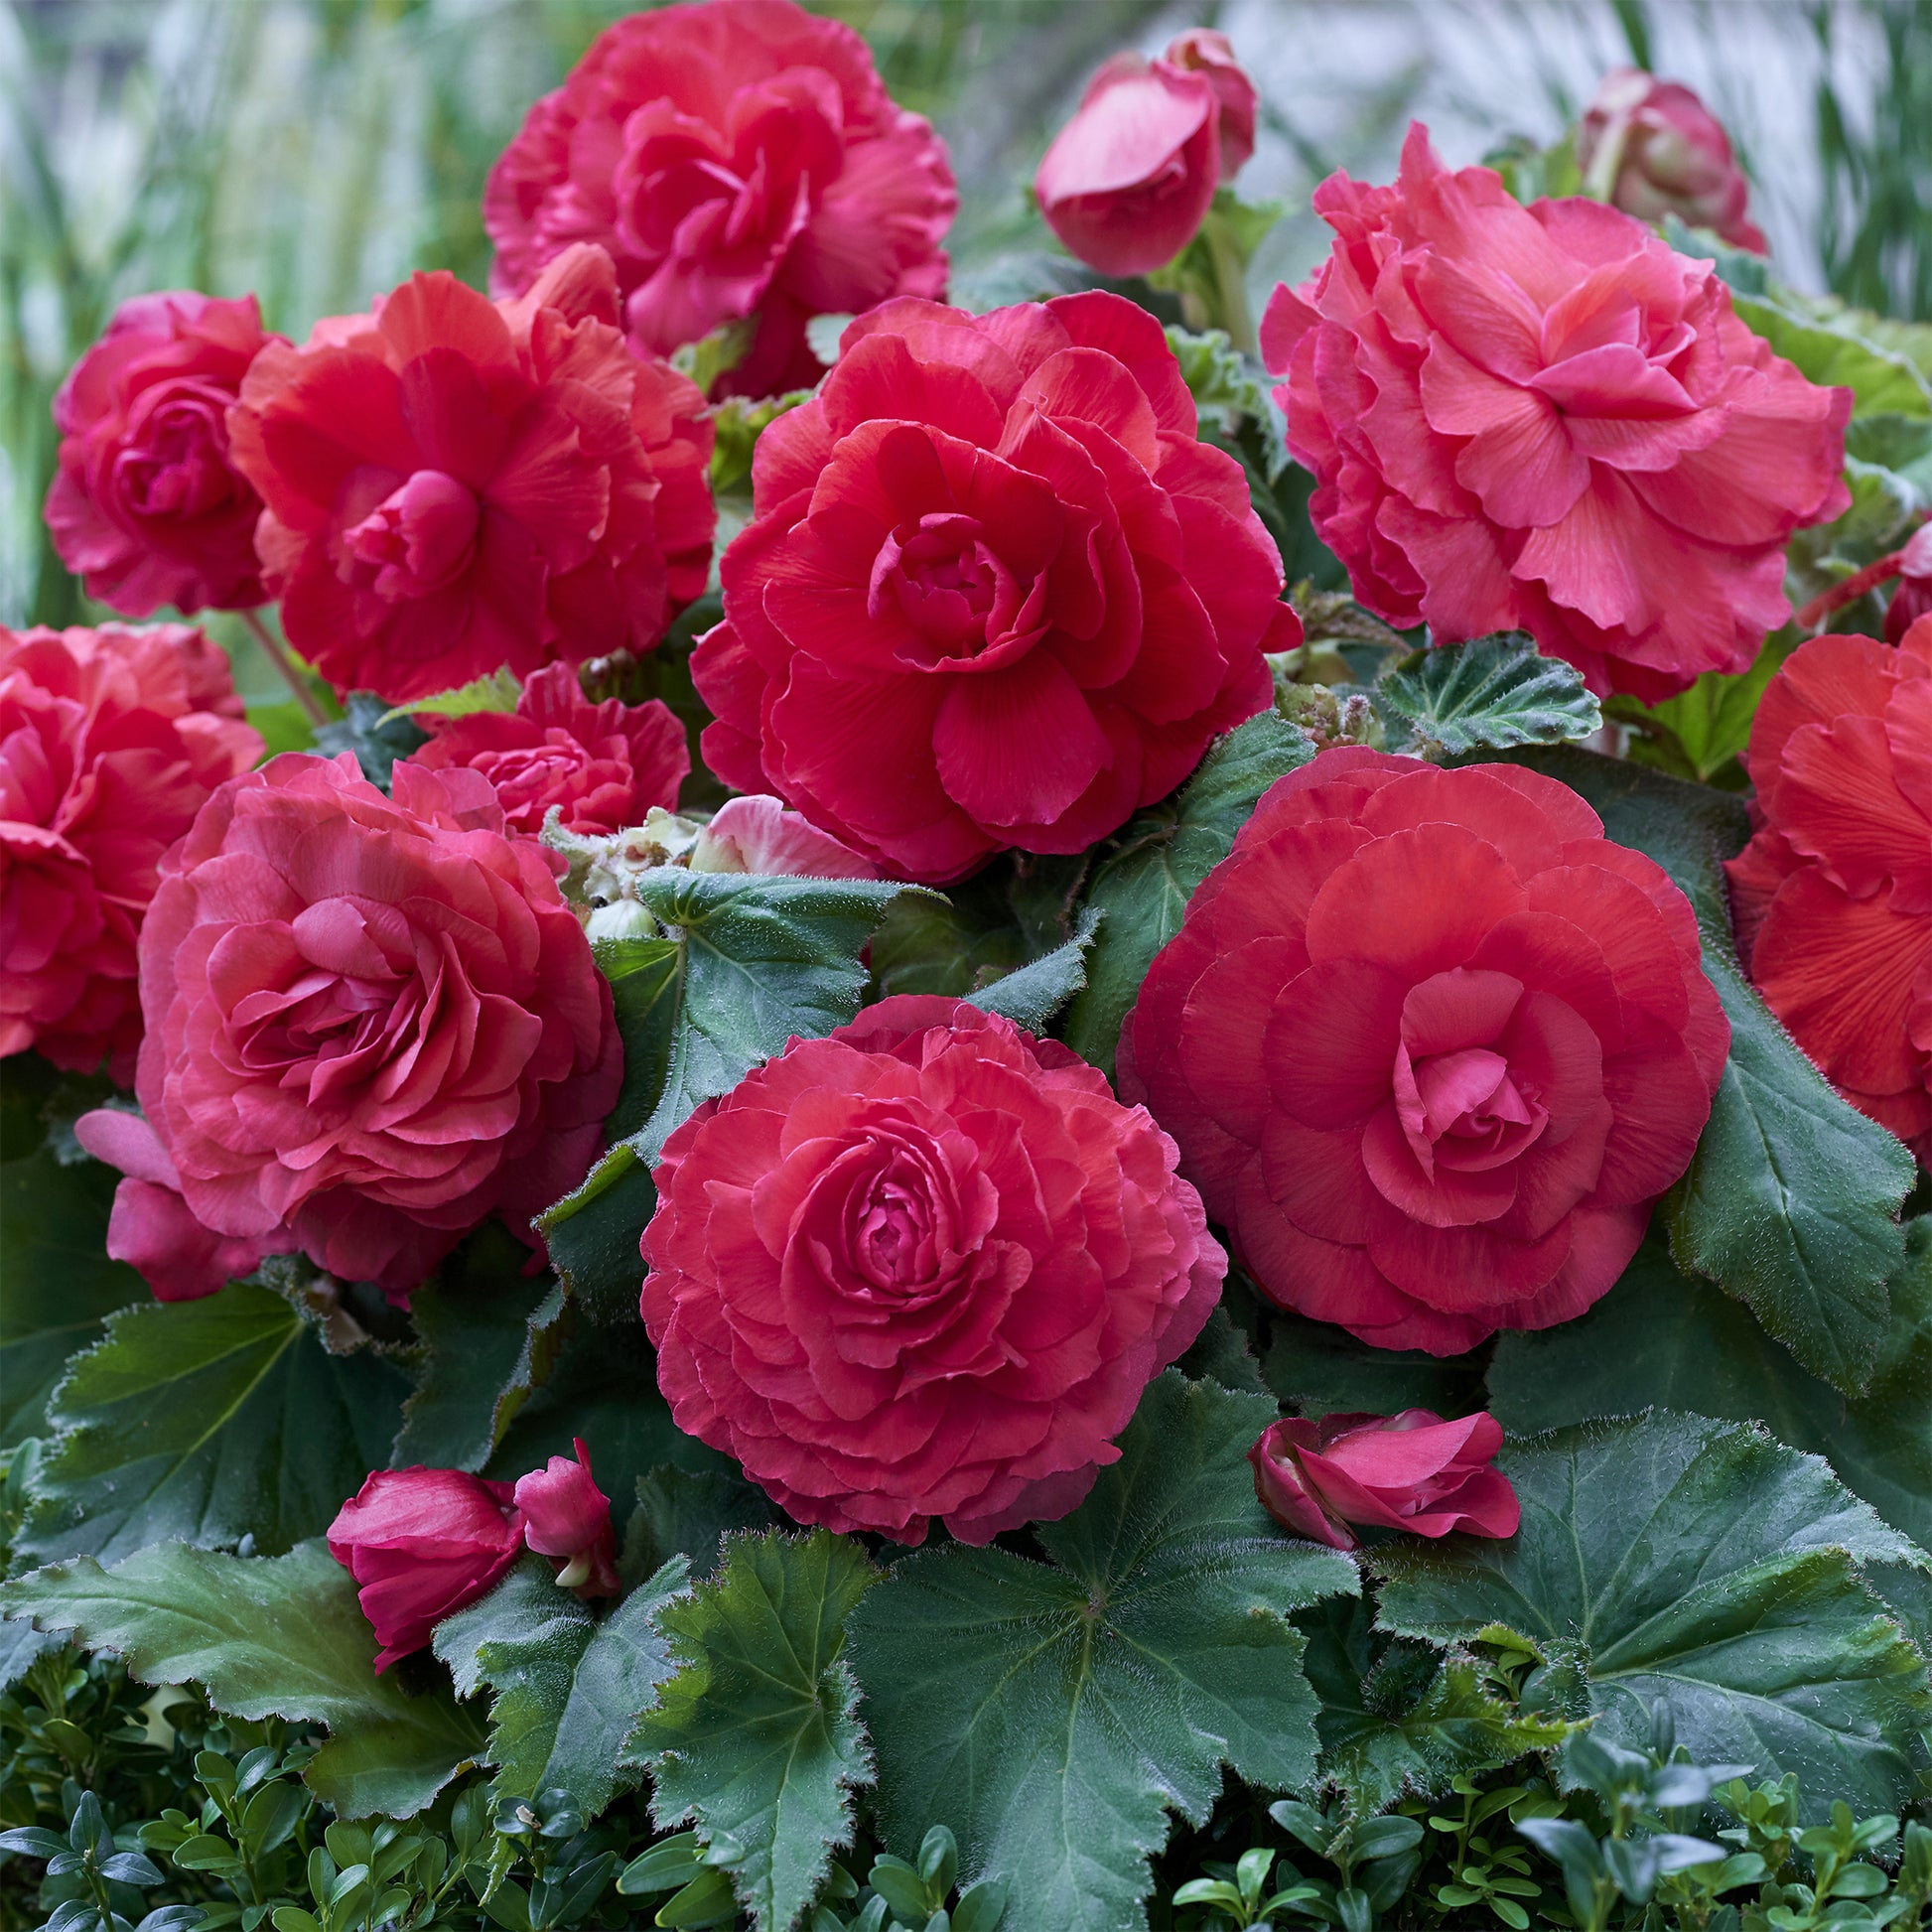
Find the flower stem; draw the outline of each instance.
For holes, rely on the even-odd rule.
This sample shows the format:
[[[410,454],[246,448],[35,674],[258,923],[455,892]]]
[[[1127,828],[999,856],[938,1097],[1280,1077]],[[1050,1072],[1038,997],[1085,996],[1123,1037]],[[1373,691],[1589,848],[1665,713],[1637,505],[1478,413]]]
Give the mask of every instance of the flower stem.
[[[310,722],[318,727],[330,722],[328,713],[283,641],[268,628],[257,610],[244,608],[238,614],[258,643],[285,681]]]
[[[1202,227],[1213,269],[1219,326],[1227,332],[1233,347],[1244,354],[1256,353],[1257,342],[1246,295],[1245,264],[1241,251],[1223,222],[1211,210]]]

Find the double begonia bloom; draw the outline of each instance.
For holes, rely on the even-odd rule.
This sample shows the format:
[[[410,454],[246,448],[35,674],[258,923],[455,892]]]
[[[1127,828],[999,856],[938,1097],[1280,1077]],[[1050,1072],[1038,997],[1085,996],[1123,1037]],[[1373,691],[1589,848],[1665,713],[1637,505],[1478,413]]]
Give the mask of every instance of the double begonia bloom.
[[[510,1483],[488,1480],[460,1471],[419,1466],[373,1471],[353,1498],[345,1503],[327,1534],[328,1551],[354,1579],[362,1611],[373,1628],[380,1648],[374,1666],[378,1675],[401,1658],[428,1646],[437,1623],[484,1595],[515,1562],[523,1547],[523,1524]]]
[[[892,874],[941,885],[964,876],[1001,849],[1077,853],[1171,790],[1195,765],[1211,737],[1268,705],[1272,685],[1263,652],[1299,643],[1302,626],[1281,597],[1284,571],[1232,457],[1196,441],[1196,410],[1160,324],[1123,298],[1091,292],[981,315],[910,301],[885,305],[846,330],[840,359],[813,400],[780,416],[760,435],[754,464],[754,517],[723,558],[724,621],[693,652],[692,675],[716,718],[702,739],[709,766],[739,790],[774,792]]]
[[[1655,863],[1604,838],[1597,815],[1569,787],[1516,765],[1444,769],[1350,746],[1329,750],[1275,784],[1188,904],[1180,931],[1157,957],[1121,1035],[1118,1083],[1175,1137],[1187,1174],[1269,1298],[1380,1346],[1457,1354],[1499,1328],[1542,1328],[1578,1315],[1614,1284],[1642,1240],[1653,1200],[1685,1171],[1709,1112],[1728,1046],[1728,1025],[1702,967],[1694,912]]]
[[[1388,1417],[1360,1414],[1327,1415],[1317,1421],[1293,1418],[1272,1424],[1249,1450],[1257,1497],[1273,1518],[1295,1534],[1342,1551],[1359,1547],[1351,1526],[1399,1530],[1435,1540],[1455,1531],[1492,1538],[1512,1537],[1520,1523],[1520,1504],[1508,1480],[1491,1462],[1504,1441],[1500,1425],[1486,1411],[1450,1422],[1421,1408]]]
[[[1673,212],[1690,225],[1714,230],[1725,242],[1763,255],[1768,249],[1763,233],[1746,215],[1749,184],[1736,162],[1727,133],[1695,92],[1681,83],[1661,81],[1642,69],[1623,67],[1606,74],[1578,129],[1577,160],[1587,183],[1619,209],[1643,221],[1657,223]]]
[[[719,1101],[707,1102],[668,1137],[657,1174],[658,1204],[644,1237],[643,1316],[658,1353],[658,1379],[679,1428],[728,1452],[794,1519],[919,1543],[934,1519],[973,1544],[1028,1520],[1057,1518],[1080,1502],[1151,1378],[1187,1348],[1217,1301],[1226,1265],[1193,1188],[1175,1175],[1175,1148],[1142,1109],[1121,1106],[1100,1074],[1069,1051],[961,1001],[902,995],[873,1007],[826,1038],[798,1039]]]
[[[585,1598],[620,1594],[621,1586],[616,1565],[616,1544],[609,1500],[594,1479],[589,1451],[582,1439],[573,1439],[574,1457],[551,1456],[543,1468],[520,1477],[514,1485],[514,1502],[522,1517],[526,1547],[559,1563],[558,1584]]]
[[[1921,1163],[1932,1168],[1932,617],[1915,621],[1896,648],[1860,635],[1822,635],[1800,645],[1769,682],[1754,718],[1745,763],[1755,789],[1753,838],[1726,870],[1740,958],[1761,995],[1809,1057],[1852,1104],[1910,1144]]]
[[[945,149],[928,122],[890,99],[862,37],[845,24],[812,16],[788,0],[711,0],[635,13],[604,30],[558,89],[538,100],[487,178],[483,218],[497,252],[491,283],[496,294],[520,295],[563,248],[587,240],[603,245],[618,265],[624,325],[638,353],[660,356],[734,323],[755,326],[748,352],[718,385],[718,394],[765,395],[814,383],[823,370],[805,335],[812,315],[857,313],[895,296],[940,297],[949,267],[941,243],[958,202]]]
[[[217,1235],[297,1246],[321,1267],[404,1299],[468,1231],[495,1212],[525,1240],[531,1217],[579,1181],[598,1150],[622,1074],[610,990],[555,880],[563,861],[533,839],[507,836],[497,798],[480,772],[396,763],[391,798],[363,778],[353,759],[287,754],[217,791],[168,858],[142,936],[139,977],[146,1024],[135,1087],[195,1219]]]
[[[672,809],[691,762],[683,725],[661,700],[630,706],[614,699],[595,704],[586,699],[574,668],[559,662],[537,672],[525,682],[513,713],[478,712],[451,719],[428,718],[432,736],[412,757],[429,769],[463,764],[483,774],[494,788],[510,829],[532,835],[540,833],[550,806],[560,807],[564,828],[581,833],[611,832],[641,824],[651,808]]]
[[[1657,701],[1684,690],[1704,671],[1741,672],[1790,611],[1782,590],[1785,546],[1798,527],[1839,516],[1851,502],[1841,472],[1852,391],[1814,385],[1743,326],[1711,263],[1680,256],[1633,218],[1587,199],[1517,204],[1490,169],[1446,170],[1415,125],[1394,187],[1369,188],[1337,173],[1315,191],[1314,207],[1337,233],[1329,260],[1299,290],[1277,289],[1260,330],[1264,360],[1278,375],[1291,452],[1319,481],[1310,506],[1315,530],[1348,568],[1357,600],[1398,628],[1426,621],[1439,644],[1517,627],[1581,669],[1593,690]]]
[[[82,1072],[106,1065],[122,1085],[130,1078],[142,1027],[136,979],[136,939],[158,882],[160,859],[218,785],[248,768],[263,751],[261,738],[245,723],[225,655],[199,629],[170,623],[137,629],[111,624],[95,629],[0,631],[0,1056],[34,1047],[60,1066]]]
[[[301,348],[273,343],[253,362],[229,420],[234,460],[265,500],[256,541],[289,642],[340,689],[366,688],[393,702],[433,695],[506,667],[521,677],[558,658],[573,663],[622,648],[646,651],[706,583],[715,513],[707,479],[713,433],[695,384],[665,364],[633,357],[619,332],[616,274],[603,250],[580,245],[558,256],[519,301],[492,303],[446,272],[419,274],[376,303],[372,315],[324,320]]]
[[[167,604],[185,612],[258,606],[266,596],[253,540],[261,499],[231,459],[226,418],[250,363],[265,345],[284,340],[264,333],[255,297],[223,301],[189,291],[139,297],[119,306],[100,340],[72,368],[54,399],[53,416],[62,441],[44,511],[49,533],[65,565],[82,579],[88,595],[127,615],[142,618]]]

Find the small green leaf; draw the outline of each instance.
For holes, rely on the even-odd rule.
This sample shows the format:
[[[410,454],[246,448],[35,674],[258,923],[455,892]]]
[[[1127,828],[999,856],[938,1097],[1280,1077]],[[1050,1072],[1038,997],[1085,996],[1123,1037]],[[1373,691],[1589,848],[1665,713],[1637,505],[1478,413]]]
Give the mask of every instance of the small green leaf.
[[[1760,1322],[1813,1372],[1849,1394],[1866,1386],[1889,1320],[1886,1282],[1904,1262],[1904,1235],[1896,1218],[1917,1170],[1903,1144],[1841,1099],[1799,1050],[1746,980],[1732,945],[1721,860],[1741,848],[1749,828],[1741,801],[1709,788],[1682,783],[1628,763],[1570,749],[1519,754],[1520,760],[1573,786],[1599,812],[1609,838],[1646,853],[1669,872],[1698,914],[1705,967],[1731,1023],[1731,1045],[1710,1118],[1688,1172],[1665,1199],[1663,1215],[1679,1267],[1708,1277],[1749,1307]]]
[[[192,1302],[138,1306],[109,1318],[107,1337],[76,1359],[50,1406],[61,1435],[47,1450],[34,1485],[34,1506],[14,1545],[18,1555],[41,1562],[86,1554],[112,1560],[173,1537],[210,1548],[252,1539],[255,1550],[269,1555],[323,1531],[371,1466],[386,1462],[408,1384],[400,1369],[372,1352],[331,1355],[308,1320],[277,1293],[233,1283],[214,1296]]]
[[[635,1786],[638,1773],[623,1758],[624,1739],[672,1669],[668,1644],[652,1619],[688,1584],[688,1565],[676,1558],[618,1603],[602,1621],[559,1584],[549,1563],[526,1559],[484,1597],[437,1625],[434,1653],[451,1667],[460,1696],[473,1697],[484,1686],[495,1692],[486,1758],[498,1768],[491,1792],[496,1800],[562,1789],[588,1820],[603,1812],[619,1792]]]
[[[968,1003],[1007,1018],[1028,1032],[1043,1035],[1054,1017],[1087,984],[1086,955],[1105,914],[1098,908],[1089,906],[1079,914],[1073,936],[1054,950],[965,996]]]
[[[1608,715],[1635,728],[1629,755],[1639,762],[1654,764],[1676,776],[1708,782],[1729,769],[1740,786],[1744,778],[1734,762],[1747,746],[1752,722],[1767,684],[1795,645],[1795,634],[1780,632],[1767,639],[1749,670],[1731,676],[1709,671],[1680,695],[1648,707],[1629,697],[1612,698],[1605,707]]]
[[[390,788],[393,763],[425,745],[428,736],[407,717],[388,712],[381,698],[370,692],[354,691],[343,700],[343,717],[315,730],[316,751],[332,758],[345,750],[353,753],[365,776],[386,793]]]
[[[1338,1554],[1283,1537],[1257,1504],[1246,1449],[1278,1414],[1272,1401],[1190,1382],[1171,1371],[1154,1383],[1085,1504],[1067,1518],[1037,1527],[1044,1565],[996,1548],[945,1547],[905,1557],[852,1616],[852,1642],[880,1766],[879,1811],[886,1842],[908,1855],[931,1824],[944,1821],[958,1834],[965,1868],[1007,1883],[1006,1932],[1113,1932],[1143,1925],[1150,1858],[1166,1840],[1170,1809],[1198,1825],[1221,1790],[1223,1763],[1254,1784],[1293,1789],[1314,1771],[1314,1699],[1299,1667],[1305,1641],[1286,1619],[1294,1608],[1357,1587],[1354,1566]]]
[[[1528,633],[1512,631],[1414,652],[1396,664],[1375,686],[1372,698],[1388,729],[1392,748],[1458,756],[1484,748],[1502,749],[1531,744],[1558,744],[1586,738],[1601,726],[1601,709],[1574,665],[1541,656]]]
[[[1234,838],[1270,785],[1313,757],[1315,747],[1307,734],[1271,713],[1249,720],[1215,744],[1185,787],[1173,799],[1130,824],[1118,849],[1096,871],[1085,904],[1107,915],[1086,961],[1087,982],[1068,1012],[1062,1037],[1073,1050],[1112,1077],[1121,1027],[1154,958],[1178,929],[1190,896],[1209,871],[1229,854]]]
[[[728,1837],[742,1849],[729,1867],[736,1892],[761,1932],[787,1932],[823,1880],[833,1850],[851,1843],[854,1788],[872,1781],[872,1761],[855,1711],[858,1689],[841,1657],[847,1616],[878,1576],[855,1541],[818,1530],[799,1538],[776,1533],[730,1536],[719,1576],[656,1613],[678,1668],[630,1736],[631,1760],[649,1763],[653,1781],[652,1817],[660,1829],[694,1819],[701,1842]]]
[[[1751,1763],[1758,1778],[1794,1772],[1815,1810],[1840,1796],[1863,1812],[1894,1809],[1912,1785],[1917,1733],[1932,1718],[1923,1658],[1858,1574],[1862,1563],[1925,1564],[1927,1558],[1842,1487],[1824,1462],[1779,1446],[1760,1428],[1657,1411],[1640,1418],[1587,1424],[1505,1446],[1497,1460],[1522,1502],[1522,1525],[1514,1538],[1389,1542],[1368,1555],[1381,1580],[1380,1627],[1451,1646],[1505,1630],[1548,1659],[1524,1684],[1521,1707],[1597,1720],[1593,1733],[1637,1749],[1648,1743],[1653,1706],[1664,1705],[1695,1761]]]
[[[1489,1370],[1490,1407],[1508,1431],[1522,1433],[1663,1405],[1736,1421],[1759,1420],[1789,1447],[1827,1457],[1843,1481],[1896,1529],[1932,1550],[1932,1216],[1908,1223],[1908,1261],[1892,1283],[1893,1311],[1867,1395],[1850,1401],[1807,1372],[1738,1306],[1713,1287],[1678,1273],[1660,1240],[1646,1244],[1616,1287],[1582,1317],[1548,1330],[1499,1336]]]
[[[1446,1794],[1454,1776],[1497,1768],[1523,1756],[1553,1748],[1579,1726],[1565,1719],[1520,1713],[1483,1688],[1477,1666],[1465,1653],[1445,1654],[1414,1639],[1389,1636],[1373,1628],[1373,1612],[1361,1599],[1330,1599],[1295,1616],[1310,1642],[1304,1668],[1322,1705],[1316,1721],[1321,1746],[1320,1777],[1344,1795],[1353,1811],[1369,1815],[1383,1810],[1405,1796]]]
[[[404,1404],[402,1425],[390,1459],[397,1467],[415,1464],[471,1470],[482,1469],[533,1389],[546,1380],[561,1342],[566,1307],[563,1288],[544,1277],[531,1281],[506,1264],[511,1247],[520,1261],[528,1253],[500,1228],[486,1225],[444,1270],[439,1281],[411,1297],[411,1315],[423,1353],[416,1388]]]
[[[667,866],[638,876],[633,889],[638,899],[666,930],[664,940],[630,942],[605,955],[615,969],[626,1054],[650,1076],[629,1078],[614,1119],[621,1137],[580,1186],[538,1218],[556,1266],[593,1316],[606,1322],[633,1320],[642,1267],[637,1245],[655,1198],[642,1165],[654,1160],[666,1137],[701,1101],[727,1092],[752,1067],[782,1050],[790,1035],[820,1036],[854,1017],[868,976],[858,957],[895,897],[914,889],[887,882],[695,873]],[[582,1231],[569,1224],[588,1216]]]
[[[1234,349],[1227,332],[1217,329],[1198,333],[1170,325],[1166,333],[1201,419],[1214,418],[1223,440],[1233,439],[1249,424],[1259,430],[1265,479],[1273,484],[1290,463],[1281,415],[1270,395],[1271,378],[1257,360]]]
[[[397,719],[419,716],[458,718],[479,713],[514,714],[521,692],[520,682],[506,664],[464,685],[391,708],[375,722],[382,727]]]
[[[332,1732],[304,1774],[316,1794],[345,1817],[412,1815],[481,1752],[482,1727],[442,1690],[407,1696],[394,1676],[374,1674],[375,1643],[349,1576],[317,1540],[276,1558],[238,1558],[174,1543],[154,1544],[106,1571],[90,1558],[43,1569],[0,1587],[0,1615],[32,1618],[42,1629],[69,1632],[84,1648],[121,1654],[138,1681],[158,1685],[201,1684],[217,1711],[253,1721],[275,1716]]]
[[[108,1259],[104,1251],[107,1224],[118,1175],[92,1160],[62,1166],[49,1146],[0,1164],[0,1278],[6,1285],[0,1300],[0,1448],[48,1431],[47,1405],[74,1353],[99,1339],[106,1317],[133,1303],[151,1300],[145,1284],[132,1268]]]

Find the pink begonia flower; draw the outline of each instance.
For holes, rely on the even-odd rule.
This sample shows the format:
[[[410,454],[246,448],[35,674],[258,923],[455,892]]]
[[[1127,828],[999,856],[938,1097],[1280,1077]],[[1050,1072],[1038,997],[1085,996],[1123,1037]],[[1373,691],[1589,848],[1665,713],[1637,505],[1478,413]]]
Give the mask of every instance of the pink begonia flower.
[[[1437,644],[1517,628],[1580,668],[1593,690],[1657,701],[1684,690],[1706,671],[1741,672],[1791,612],[1783,592],[1785,549],[1796,529],[1839,516],[1852,500],[1842,475],[1852,390],[1816,386],[1745,327],[1711,262],[1682,257],[1635,219],[1586,198],[1519,205],[1488,168],[1446,169],[1421,125],[1411,127],[1396,185],[1370,188],[1338,173],[1316,189],[1313,206],[1336,232],[1329,259],[1300,289],[1277,288],[1261,327],[1262,359],[1277,375],[1291,453],[1319,480],[1310,505],[1315,531],[1348,568],[1357,601],[1399,628],[1427,622]]]
[[[327,1536],[329,1552],[354,1578],[361,1607],[381,1646],[374,1665],[378,1675],[402,1657],[428,1646],[437,1623],[483,1596],[513,1565],[523,1546],[521,1513],[514,1504],[512,1485],[454,1470],[417,1466],[373,1471],[355,1496],[343,1505]]]
[[[618,1594],[621,1587],[616,1567],[616,1544],[609,1499],[594,1480],[589,1449],[582,1439],[573,1439],[574,1459],[559,1455],[550,1457],[544,1467],[517,1479],[513,1498],[524,1519],[524,1536],[528,1548],[561,1564],[557,1582],[585,1598]]]
[[[1516,1534],[1521,1508],[1509,1480],[1491,1464],[1504,1437],[1496,1420],[1485,1411],[1451,1422],[1419,1407],[1388,1417],[1348,1413],[1276,1422],[1256,1441],[1249,1453],[1258,1498],[1273,1517],[1293,1533],[1343,1551],[1358,1547],[1351,1526],[1400,1530],[1433,1539],[1457,1531],[1497,1539]]]

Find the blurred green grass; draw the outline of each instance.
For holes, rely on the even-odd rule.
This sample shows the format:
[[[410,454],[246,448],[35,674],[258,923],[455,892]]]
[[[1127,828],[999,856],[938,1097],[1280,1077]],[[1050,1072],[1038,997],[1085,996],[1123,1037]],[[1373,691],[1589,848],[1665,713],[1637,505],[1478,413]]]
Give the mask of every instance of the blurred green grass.
[[[0,621],[78,622],[91,609],[48,548],[38,513],[56,448],[48,408],[60,379],[126,296],[171,286],[259,295],[269,325],[300,340],[317,317],[360,308],[415,267],[445,267],[481,285],[489,260],[479,209],[483,176],[532,99],[555,83],[625,0],[0,0]],[[895,94],[934,118],[952,146],[963,198],[951,248],[960,268],[1044,238],[1024,196],[1035,159],[1084,76],[1112,48],[1224,15],[1284,50],[1336,12],[1335,0],[1211,0],[1189,7],[1150,0],[813,0],[864,32]],[[1822,255],[1830,284],[1851,299],[1897,314],[1932,316],[1932,0],[1782,0],[1795,26],[1816,38],[1816,167],[1827,194]],[[1272,87],[1264,108],[1274,158],[1244,176],[1244,191],[1299,203],[1325,168],[1385,143],[1423,81],[1420,35],[1341,139],[1310,140],[1301,102]],[[1667,8],[1720,42],[1725,13],[1702,0],[1608,0],[1620,39],[1639,54]],[[1855,31],[1885,50],[1876,85],[1847,80],[1839,44]],[[1471,0],[1415,0],[1462,12],[1481,31]],[[1571,111],[1552,80],[1545,119]],[[1575,0],[1546,0],[1542,15],[1560,20]]]

